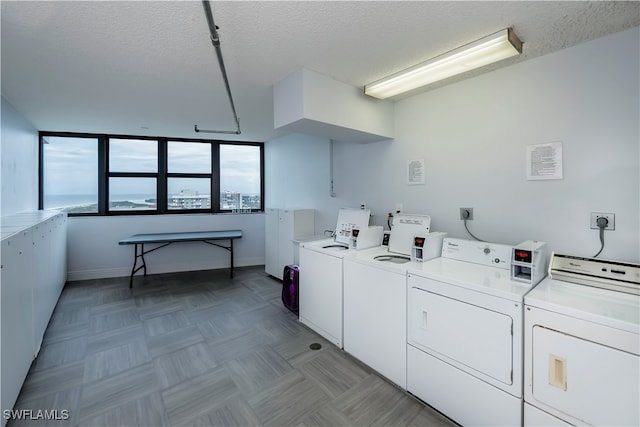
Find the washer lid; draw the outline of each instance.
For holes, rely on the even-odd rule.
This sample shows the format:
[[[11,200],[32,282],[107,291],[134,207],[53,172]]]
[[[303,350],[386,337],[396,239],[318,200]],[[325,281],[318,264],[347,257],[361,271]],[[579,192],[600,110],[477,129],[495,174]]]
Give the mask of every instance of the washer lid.
[[[389,260],[385,261],[384,258],[403,256],[389,252],[387,246],[380,246],[359,251],[350,251],[348,256],[344,257],[345,264],[351,262],[353,262],[366,265],[372,268],[376,268],[405,276],[409,266],[420,263],[408,260],[410,261],[403,263],[397,263]],[[375,259],[380,256],[384,257],[383,260]]]
[[[353,251],[346,245],[341,243],[337,243],[333,238],[329,239],[325,239],[305,243],[300,247],[302,248],[328,255],[338,258],[342,258],[348,253]]]

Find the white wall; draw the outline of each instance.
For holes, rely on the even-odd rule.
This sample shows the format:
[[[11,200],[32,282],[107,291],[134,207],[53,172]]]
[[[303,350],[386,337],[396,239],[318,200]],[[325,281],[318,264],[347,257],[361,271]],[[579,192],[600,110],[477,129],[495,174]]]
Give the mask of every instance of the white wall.
[[[336,226],[338,209],[342,207],[358,207],[357,202],[351,201],[344,197],[342,182],[334,176],[334,187],[335,197],[330,196],[330,139],[297,134],[292,134],[268,141],[265,145],[265,207],[270,208],[295,209],[315,208],[315,234],[321,234],[325,230],[334,230]],[[335,165],[343,164],[336,157],[334,152]],[[334,147],[338,148],[344,143],[334,143]]]
[[[615,212],[616,230],[605,233],[605,248],[599,258],[636,262],[640,261],[639,51],[640,30],[635,28],[406,99],[396,104],[395,140],[363,145],[343,144],[337,147],[344,198],[355,203],[366,201],[373,210],[382,214],[374,217],[373,224],[386,224],[385,212],[393,210],[397,202],[403,203],[405,212],[431,214],[433,231],[447,231],[451,236],[469,238],[459,218],[459,207],[473,207],[475,219],[468,224],[477,237],[490,241],[513,244],[530,239],[548,242],[552,250],[579,256],[593,256],[600,248],[598,231],[589,229],[590,212]],[[525,175],[525,146],[562,140],[564,180],[528,181]],[[417,186],[406,186],[406,161],[424,158],[426,165],[426,184]]]
[[[131,235],[144,233],[239,229],[243,231],[243,237],[234,241],[234,266],[259,265],[264,263],[264,214],[224,214],[208,215],[204,214],[79,217],[70,217],[68,223],[68,280],[129,276],[133,265],[134,245],[119,245],[118,241]],[[148,274],[218,268],[229,268],[229,251],[199,242],[188,243],[176,243],[145,256]],[[220,241],[226,246],[229,241]]]
[[[9,215],[20,212],[36,210],[38,206],[38,131],[2,96],[1,107],[1,132],[0,145],[1,167],[1,198],[0,211],[1,215]]]

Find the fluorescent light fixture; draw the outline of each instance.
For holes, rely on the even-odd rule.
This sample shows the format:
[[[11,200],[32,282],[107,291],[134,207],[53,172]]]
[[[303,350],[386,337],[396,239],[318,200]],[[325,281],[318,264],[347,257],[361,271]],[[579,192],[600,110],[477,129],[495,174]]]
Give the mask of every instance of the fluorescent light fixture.
[[[522,53],[522,43],[510,27],[451,51],[369,84],[364,87],[365,94],[381,99],[388,98],[470,70],[478,68]]]

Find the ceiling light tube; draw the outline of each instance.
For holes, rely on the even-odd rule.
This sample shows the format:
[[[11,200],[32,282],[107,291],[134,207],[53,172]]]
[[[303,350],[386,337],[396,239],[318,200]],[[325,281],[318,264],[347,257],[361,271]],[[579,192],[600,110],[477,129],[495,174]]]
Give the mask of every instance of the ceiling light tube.
[[[493,63],[522,53],[522,43],[510,27],[461,47],[369,84],[364,87],[365,94],[380,99],[388,98],[432,83],[440,80]]]

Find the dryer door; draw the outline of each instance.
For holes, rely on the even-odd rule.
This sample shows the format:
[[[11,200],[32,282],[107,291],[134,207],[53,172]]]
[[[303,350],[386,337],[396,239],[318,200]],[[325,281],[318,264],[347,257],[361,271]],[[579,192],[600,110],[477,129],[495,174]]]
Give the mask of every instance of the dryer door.
[[[532,386],[533,396],[536,400],[589,425],[628,426],[640,426],[640,413],[637,408],[640,397],[640,358],[636,355],[540,326],[534,326],[532,338]]]
[[[513,384],[513,321],[510,316],[462,301],[413,287],[409,291],[409,343],[457,367],[473,374],[485,375],[508,385]]]

